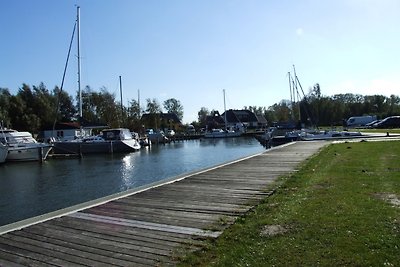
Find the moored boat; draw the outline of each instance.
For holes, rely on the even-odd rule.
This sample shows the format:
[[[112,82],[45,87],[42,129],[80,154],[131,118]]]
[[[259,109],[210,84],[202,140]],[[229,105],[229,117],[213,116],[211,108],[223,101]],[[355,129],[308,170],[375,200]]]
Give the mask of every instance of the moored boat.
[[[205,138],[222,138],[233,137],[237,137],[241,136],[242,133],[237,131],[229,130],[216,129],[212,129],[210,132],[206,132],[204,135]]]
[[[34,139],[31,133],[27,132],[21,132],[11,129],[6,129],[2,128],[0,134],[0,141],[3,145],[7,147],[7,154],[6,161],[42,161],[46,159],[49,153],[53,145],[44,143],[38,142]]]
[[[56,141],[53,143],[54,147],[53,152],[55,154],[84,154],[105,153],[109,153],[132,152],[140,149],[140,145],[138,141],[133,137],[129,129],[121,128],[117,128],[113,129],[107,129],[102,131],[100,135],[96,136],[79,139],[68,141]]]
[[[225,94],[225,89],[223,90],[224,108],[224,120],[225,130],[221,129],[213,129],[210,131],[205,132],[204,137],[207,138],[221,138],[238,137],[242,135],[242,133],[243,132],[232,129],[228,129],[227,126],[227,120],[226,116],[227,112],[226,113]]]

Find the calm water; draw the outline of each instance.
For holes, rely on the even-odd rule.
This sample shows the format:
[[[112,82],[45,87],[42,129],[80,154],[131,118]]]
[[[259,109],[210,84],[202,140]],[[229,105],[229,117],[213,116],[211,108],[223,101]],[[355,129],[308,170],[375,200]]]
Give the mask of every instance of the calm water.
[[[0,165],[0,226],[10,223],[56,210],[144,185],[229,161],[264,151],[263,147],[253,138],[237,138],[213,140],[208,139],[187,141],[168,144],[164,146],[154,146],[130,154],[98,155],[87,156],[82,159],[49,160],[41,164],[36,162],[18,163],[9,163]]]

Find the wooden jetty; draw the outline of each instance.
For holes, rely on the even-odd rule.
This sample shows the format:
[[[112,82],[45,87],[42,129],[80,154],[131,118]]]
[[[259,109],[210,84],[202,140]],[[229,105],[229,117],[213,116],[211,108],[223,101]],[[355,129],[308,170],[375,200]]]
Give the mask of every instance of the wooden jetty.
[[[294,142],[287,145],[271,149],[257,155],[162,183],[153,185],[149,188],[140,188],[23,221],[0,227],[0,266],[174,266],[181,255],[187,252],[201,247],[205,239],[216,238],[239,216],[245,213],[274,191],[265,190],[278,177],[295,171],[298,165],[328,143],[324,142]]]

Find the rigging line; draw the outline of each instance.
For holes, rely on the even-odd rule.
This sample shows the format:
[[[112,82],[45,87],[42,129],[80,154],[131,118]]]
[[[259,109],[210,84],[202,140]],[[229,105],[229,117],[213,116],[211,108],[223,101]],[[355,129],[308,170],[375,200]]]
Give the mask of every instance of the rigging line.
[[[63,74],[60,90],[58,94],[56,110],[56,114],[55,119],[53,125],[53,131],[55,130],[55,126],[57,119],[59,111],[60,102],[61,94],[63,89],[66,73],[69,60],[74,37],[77,24],[77,22],[75,22],[74,25],[70,43],[69,47],[66,61]]]

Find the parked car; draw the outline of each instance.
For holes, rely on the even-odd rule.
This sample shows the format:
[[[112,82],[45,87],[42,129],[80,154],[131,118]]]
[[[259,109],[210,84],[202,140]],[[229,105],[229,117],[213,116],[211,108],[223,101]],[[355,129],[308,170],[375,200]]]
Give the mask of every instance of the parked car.
[[[400,128],[400,116],[390,116],[392,117],[388,117],[377,123],[373,125],[373,128],[379,128],[383,129],[388,128]]]
[[[364,116],[350,117],[346,122],[347,127],[351,128],[352,127],[357,127],[364,126],[369,123],[374,121],[377,120],[377,116],[375,115],[371,116]]]
[[[381,121],[382,120],[377,120],[373,121],[369,123],[365,124],[365,127],[370,128],[374,128],[374,125]]]

